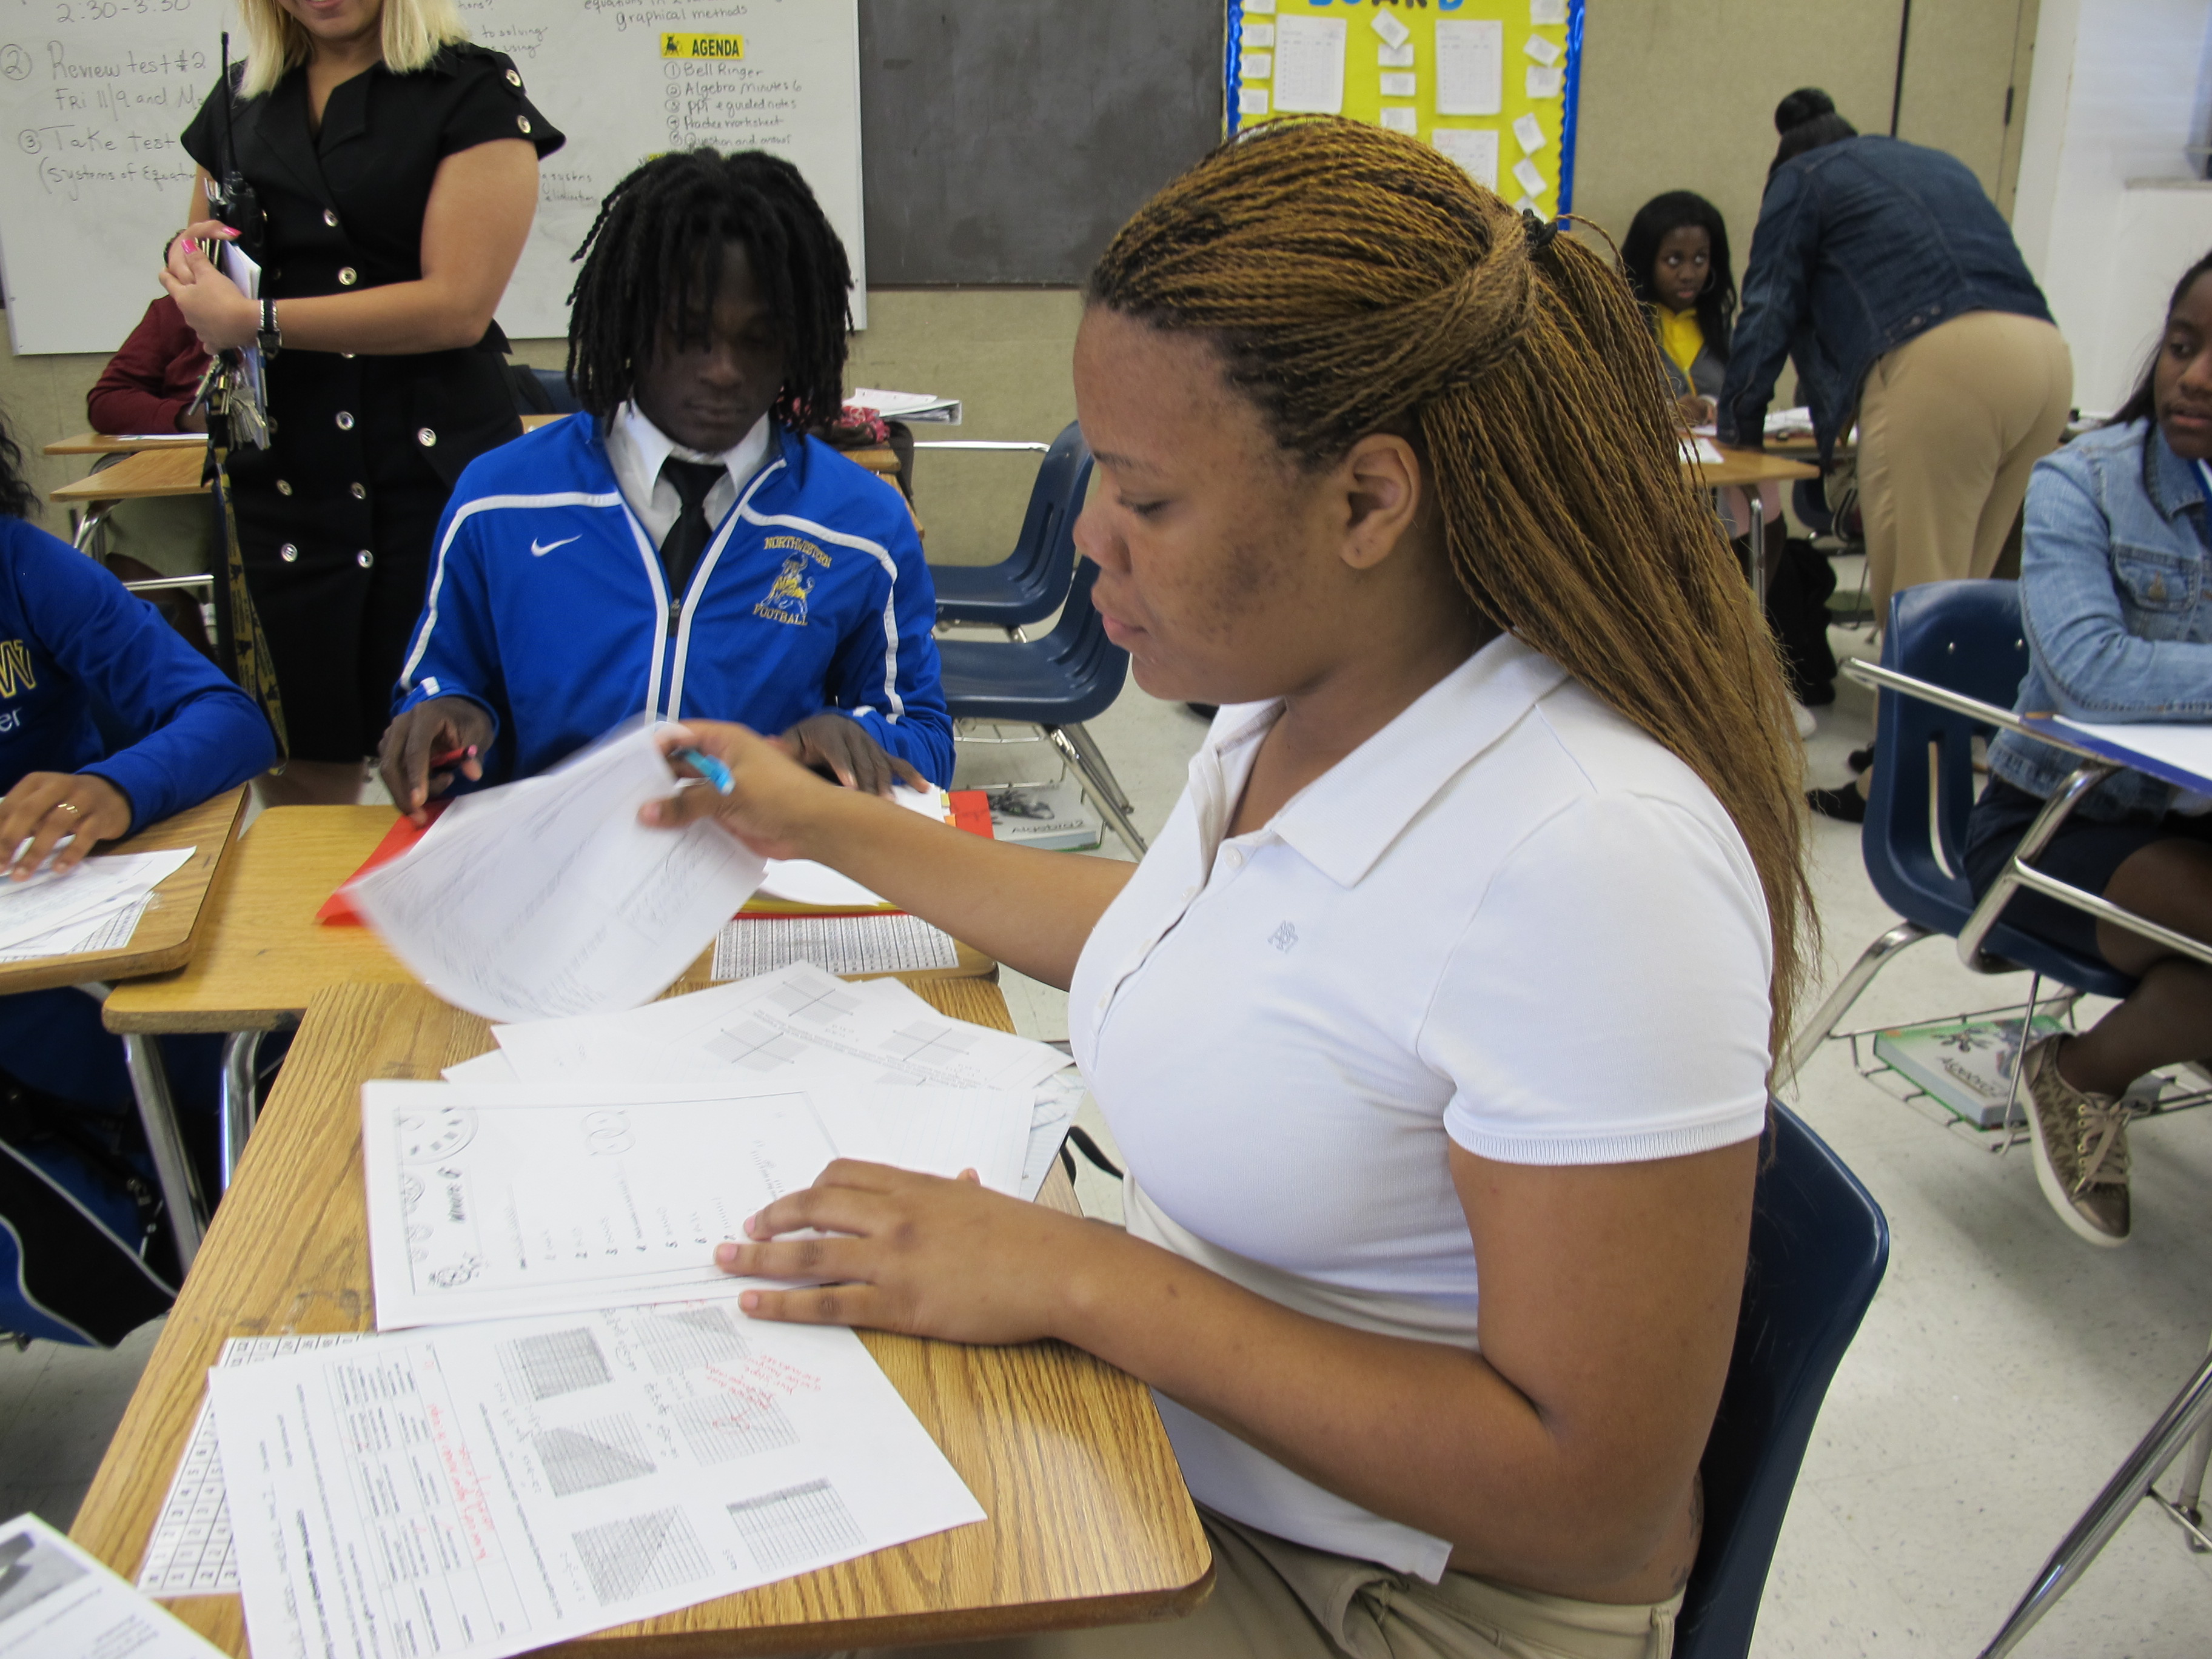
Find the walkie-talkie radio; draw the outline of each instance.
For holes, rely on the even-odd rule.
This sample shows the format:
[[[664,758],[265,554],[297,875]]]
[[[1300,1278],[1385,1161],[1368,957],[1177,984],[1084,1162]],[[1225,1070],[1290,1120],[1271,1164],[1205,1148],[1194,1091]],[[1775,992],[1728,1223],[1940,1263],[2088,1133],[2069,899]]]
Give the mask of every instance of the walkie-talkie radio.
[[[216,139],[216,164],[209,185],[209,205],[216,218],[239,233],[236,244],[246,255],[258,263],[262,259],[266,240],[266,216],[253,190],[236,165],[233,125],[235,87],[228,56],[228,36],[226,31],[221,35],[222,117]]]

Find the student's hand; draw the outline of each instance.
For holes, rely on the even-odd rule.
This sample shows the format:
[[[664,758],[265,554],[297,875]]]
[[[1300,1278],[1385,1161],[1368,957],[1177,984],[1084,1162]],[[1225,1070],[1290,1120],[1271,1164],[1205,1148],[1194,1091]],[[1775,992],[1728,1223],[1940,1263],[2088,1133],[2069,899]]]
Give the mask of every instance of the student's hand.
[[[130,831],[133,810],[128,798],[112,783],[94,775],[37,772],[26,774],[0,801],[0,861],[7,860],[8,877],[15,881],[28,879],[64,836],[75,839],[54,858],[56,871],[70,869],[93,851],[96,842],[120,838]],[[19,859],[12,856],[27,836],[31,839]]]
[[[167,262],[159,275],[162,284],[210,352],[243,347],[253,343],[259,329],[259,305],[249,298],[203,252],[198,244],[205,240],[234,240],[237,232],[215,220],[194,223],[169,244]]]
[[[889,755],[860,723],[841,713],[826,710],[792,725],[777,741],[802,765],[817,771],[828,771],[847,787],[888,798],[896,781],[921,791],[930,788],[927,780],[906,761]]]
[[[385,786],[401,812],[419,826],[427,823],[426,802],[450,788],[457,773],[474,782],[484,775],[481,756],[494,738],[494,726],[488,712],[471,698],[456,696],[430,699],[409,709],[390,722],[380,742],[378,765]],[[457,767],[432,768],[433,757],[448,757],[456,750],[466,751]]]
[[[982,1188],[970,1171],[957,1181],[842,1158],[830,1164],[812,1187],[778,1200],[744,1223],[747,1242],[717,1245],[715,1263],[732,1275],[833,1280],[799,1290],[742,1292],[738,1305],[751,1317],[789,1322],[859,1326],[973,1344],[1014,1344],[1057,1334],[1062,1292],[1073,1278],[1074,1256],[1100,1242],[1087,1223]],[[785,1240],[778,1236],[810,1228],[840,1236]]]
[[[798,763],[784,742],[763,738],[740,725],[694,720],[665,728],[659,738],[663,750],[683,775],[696,776],[696,771],[674,756],[674,750],[692,746],[721,762],[732,773],[732,792],[725,797],[710,786],[689,787],[641,809],[640,821],[654,828],[676,829],[710,817],[757,854],[769,859],[809,858],[823,819],[852,798]]]

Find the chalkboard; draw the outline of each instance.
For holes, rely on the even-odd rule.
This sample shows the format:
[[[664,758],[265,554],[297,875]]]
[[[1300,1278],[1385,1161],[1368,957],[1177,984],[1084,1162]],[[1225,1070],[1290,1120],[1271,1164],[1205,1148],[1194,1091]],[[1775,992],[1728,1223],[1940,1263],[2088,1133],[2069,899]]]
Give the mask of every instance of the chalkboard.
[[[860,0],[860,72],[869,281],[878,285],[1070,283],[1080,282],[1114,232],[1155,191],[1220,143],[1223,128],[1224,10],[1218,0]]]

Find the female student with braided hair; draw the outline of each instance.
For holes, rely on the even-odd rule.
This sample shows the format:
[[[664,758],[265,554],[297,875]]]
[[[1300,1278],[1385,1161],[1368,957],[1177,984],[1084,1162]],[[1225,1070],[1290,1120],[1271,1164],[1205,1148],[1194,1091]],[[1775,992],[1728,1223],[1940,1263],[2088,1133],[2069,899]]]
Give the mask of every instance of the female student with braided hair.
[[[1680,477],[1672,412],[1642,314],[1608,259],[1506,206],[1427,146],[1355,123],[1319,119],[1269,124],[1204,161],[1138,212],[1099,261],[1075,349],[1076,404],[1103,480],[1077,531],[1108,628],[1152,696],[1223,704],[1169,825],[1137,866],[990,845],[815,780],[741,729],[695,726],[690,737],[733,769],[733,793],[685,789],[644,815],[666,826],[710,815],[765,853],[822,859],[1070,995],[1073,1049],[1129,1163],[1126,1231],[1084,1224],[963,1184],[848,1161],[758,1214],[717,1257],[731,1272],[831,1282],[741,1298],[752,1317],[890,1328],[975,1343],[1064,1339],[1150,1382],[1213,1543],[1216,1589],[1183,1625],[1040,1636],[975,1651],[1022,1655],[1663,1655],[1701,1529],[1698,1468],[1732,1349],[1772,1035],[1785,1030],[1807,951],[1797,763],[1779,667],[1712,518]]]

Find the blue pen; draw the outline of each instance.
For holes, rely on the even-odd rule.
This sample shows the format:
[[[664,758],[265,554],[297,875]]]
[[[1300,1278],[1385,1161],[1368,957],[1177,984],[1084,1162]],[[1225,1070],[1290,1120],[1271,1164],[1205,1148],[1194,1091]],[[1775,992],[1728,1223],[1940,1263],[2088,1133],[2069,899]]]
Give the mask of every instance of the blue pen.
[[[732,775],[722,762],[695,747],[687,747],[673,750],[672,757],[690,764],[720,795],[727,796],[732,793],[734,785]]]

